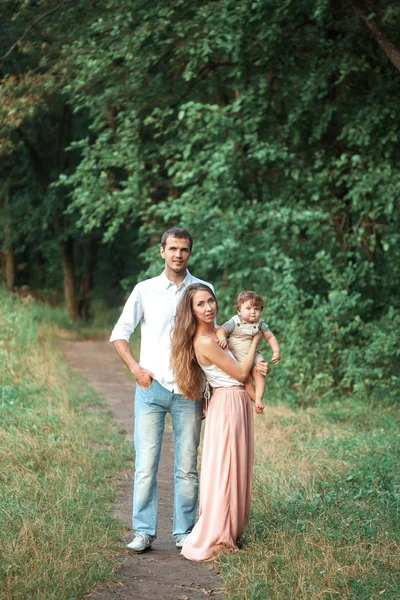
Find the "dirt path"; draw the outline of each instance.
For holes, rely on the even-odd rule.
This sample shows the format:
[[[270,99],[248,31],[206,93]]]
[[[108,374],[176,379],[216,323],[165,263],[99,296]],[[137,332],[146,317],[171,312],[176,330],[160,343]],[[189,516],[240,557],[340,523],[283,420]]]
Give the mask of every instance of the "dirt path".
[[[173,436],[171,427],[166,425],[163,441],[162,453],[158,475],[159,493],[159,519],[158,536],[151,551],[138,555],[130,554],[121,544],[121,565],[117,571],[117,581],[99,586],[91,593],[90,598],[96,600],[203,600],[208,597],[222,600],[221,581],[210,563],[195,563],[185,560],[176,548],[172,536],[173,498]],[[129,440],[133,441],[133,381],[111,344],[101,341],[71,341],[61,340],[60,346],[69,365],[88,380],[92,387],[105,398],[107,405],[112,411],[115,419]],[[127,528],[125,543],[132,540],[131,520],[132,506],[133,470],[121,474],[120,486],[113,513],[121,519]]]

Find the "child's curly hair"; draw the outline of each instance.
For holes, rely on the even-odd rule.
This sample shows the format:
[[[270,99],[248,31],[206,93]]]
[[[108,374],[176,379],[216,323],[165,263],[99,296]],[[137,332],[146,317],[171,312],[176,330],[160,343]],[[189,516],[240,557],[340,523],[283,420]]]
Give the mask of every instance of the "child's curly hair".
[[[253,305],[262,310],[264,307],[264,301],[263,297],[259,294],[253,291],[249,290],[250,291],[244,291],[239,294],[235,302],[235,306],[238,311],[242,304],[248,301],[251,301]]]

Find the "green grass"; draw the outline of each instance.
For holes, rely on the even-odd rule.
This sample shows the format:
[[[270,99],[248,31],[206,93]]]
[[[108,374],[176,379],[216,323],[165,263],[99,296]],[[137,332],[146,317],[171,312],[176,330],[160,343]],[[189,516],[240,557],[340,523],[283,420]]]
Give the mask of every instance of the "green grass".
[[[114,479],[130,458],[131,447],[126,444],[100,399],[82,380],[69,372],[51,341],[50,329],[39,324],[43,318],[61,328],[69,325],[64,313],[33,304],[25,304],[2,293],[0,300],[0,318],[3,325],[0,332],[0,414],[2,426],[0,432],[0,598],[5,600],[18,599],[58,600],[83,598],[97,582],[111,578],[122,525],[109,515],[115,492]]]
[[[306,410],[289,408],[282,405],[268,407],[265,414],[256,420],[256,454],[255,477],[251,519],[243,539],[243,550],[220,558],[219,565],[224,581],[227,600],[346,599],[374,600],[380,598],[400,598],[400,525],[399,520],[400,476],[399,463],[400,421],[398,408],[373,406],[351,400]]]

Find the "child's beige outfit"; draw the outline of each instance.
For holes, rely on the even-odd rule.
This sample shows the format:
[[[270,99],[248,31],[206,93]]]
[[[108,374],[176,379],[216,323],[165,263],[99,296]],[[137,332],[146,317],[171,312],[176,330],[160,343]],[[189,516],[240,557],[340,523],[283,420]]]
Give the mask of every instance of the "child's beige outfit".
[[[264,332],[270,329],[263,319],[251,324],[240,321],[240,316],[236,315],[222,325],[229,333],[228,345],[235,358],[240,362],[247,356],[253,337],[260,331]],[[260,352],[257,352],[255,358],[255,363],[264,360],[264,358]]]

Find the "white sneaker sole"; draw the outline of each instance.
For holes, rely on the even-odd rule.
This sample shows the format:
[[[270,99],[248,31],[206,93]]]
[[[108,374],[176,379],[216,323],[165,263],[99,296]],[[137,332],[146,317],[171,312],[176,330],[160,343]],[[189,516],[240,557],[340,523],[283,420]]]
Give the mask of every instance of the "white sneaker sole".
[[[130,552],[137,554],[143,553],[151,549],[151,546],[149,546],[141,550],[137,550],[129,547],[128,545],[127,548]]]
[[[127,546],[126,544],[126,548],[132,552],[139,554],[144,552],[147,550],[151,549],[151,544],[147,546],[146,545],[143,549],[139,549],[139,550],[132,547],[131,546],[129,543]]]

